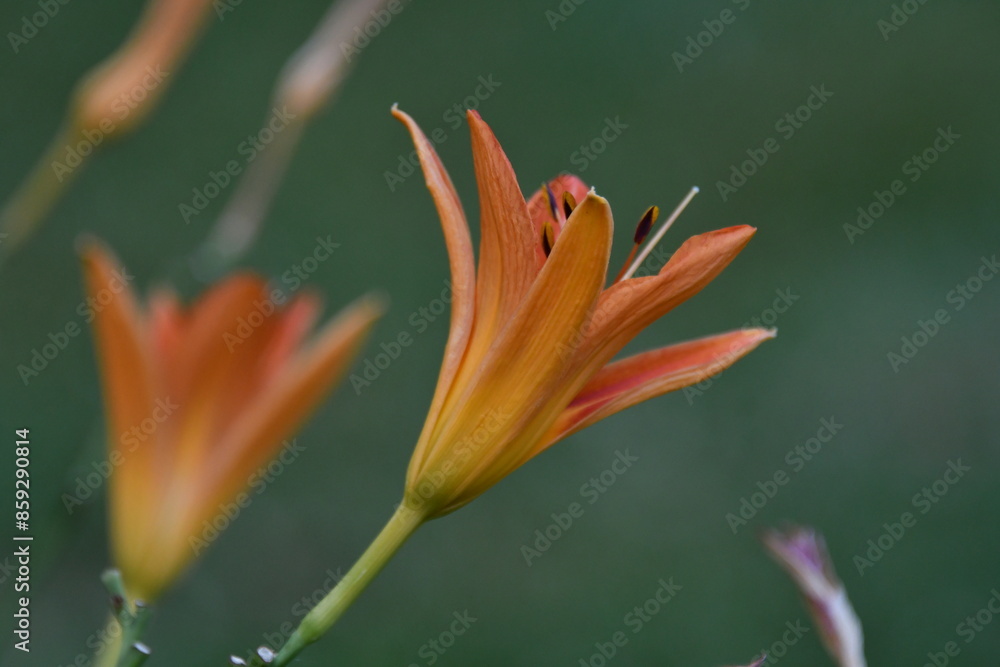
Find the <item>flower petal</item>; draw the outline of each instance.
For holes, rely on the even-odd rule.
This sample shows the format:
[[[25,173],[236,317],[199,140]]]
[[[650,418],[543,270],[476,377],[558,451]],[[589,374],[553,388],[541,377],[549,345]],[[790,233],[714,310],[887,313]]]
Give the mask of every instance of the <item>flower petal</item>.
[[[573,358],[552,402],[568,406],[595,374],[640,331],[656,319],[695,294],[718,274],[745,245],[755,230],[748,227],[734,227],[694,237],[684,242],[658,276],[627,279],[617,283],[602,293],[594,313],[583,330],[581,338],[565,354]],[[525,451],[517,466],[522,464],[550,444],[542,433],[534,445]]]
[[[435,431],[432,442],[439,444],[423,462],[413,459],[408,474],[408,489],[418,488],[422,474],[454,469],[455,474],[438,486],[439,496],[450,500],[441,511],[450,511],[467,502],[510,472],[523,450],[544,433],[565,406],[565,402],[553,405],[549,399],[556,391],[568,364],[573,363],[573,355],[559,352],[574,342],[588,319],[604,281],[611,242],[612,220],[606,200],[591,193],[578,207],[567,224],[562,241],[555,248],[523,302],[492,347],[452,409],[445,412],[451,419]],[[476,436],[476,456],[462,455],[458,442]]]
[[[642,330],[671,310],[696,294],[715,278],[736,256],[746,245],[756,230],[746,225],[726,228],[692,237],[685,241],[656,276],[632,278],[616,283],[602,293],[590,327],[578,351],[580,372],[588,378],[605,364]]]
[[[120,263],[104,245],[95,239],[84,239],[80,249],[86,290],[93,315],[92,325],[104,389],[110,455],[122,458],[109,483],[112,547],[127,582],[141,591],[145,588],[140,564],[144,556],[145,535],[156,530],[147,519],[153,514],[162,484],[155,465],[156,446],[125,447],[122,437],[150,416],[154,406],[153,362],[145,325],[132,293],[124,278]]]
[[[191,484],[191,479],[199,475],[208,454],[207,446],[217,440],[222,429],[238,404],[233,388],[240,394],[247,388],[239,378],[252,370],[246,364],[256,367],[255,351],[262,349],[275,324],[273,317],[264,317],[259,303],[276,308],[269,298],[265,282],[256,275],[237,274],[216,285],[202,296],[191,308],[183,341],[185,353],[177,359],[180,392],[178,409],[174,417],[177,431],[171,439],[174,445],[172,476],[176,485]],[[251,327],[250,322],[255,311],[261,318],[259,326]]]
[[[526,204],[509,161],[491,130],[475,110],[467,112],[480,205],[481,234],[476,293],[476,311],[473,331],[468,350],[468,359],[479,359],[490,346],[521,304],[541,268],[536,262],[535,253],[540,240],[534,236]],[[462,370],[461,376],[467,378],[476,368]]]
[[[283,369],[312,330],[322,308],[322,300],[315,293],[303,291],[292,300],[276,317],[278,322],[262,361],[262,382],[267,383]]]
[[[532,456],[559,440],[613,414],[651,398],[694,384],[727,368],[765,341],[775,336],[775,331],[766,329],[746,329],[685,342],[635,355],[608,365],[592,377],[559,418]]]
[[[792,578],[807,603],[808,608],[819,629],[821,638],[828,652],[841,667],[865,667],[866,663],[863,647],[864,640],[861,623],[849,600],[845,589],[835,572],[823,537],[811,528],[793,526],[783,531],[770,530],[763,535],[762,540],[772,556]]]
[[[411,134],[430,191],[440,217],[449,256],[452,294],[450,332],[435,392],[424,428],[415,450],[414,458],[421,458],[432,427],[436,422],[466,352],[474,321],[476,282],[476,269],[469,229],[460,201],[450,178],[430,142],[413,119],[394,106],[392,114],[405,125]]]
[[[562,174],[548,182],[547,187],[552,193],[557,209],[555,218],[553,215],[548,193],[545,188],[538,188],[528,201],[527,206],[532,225],[532,233],[535,240],[535,250],[536,262],[540,268],[546,258],[545,253],[540,242],[542,236],[544,223],[548,222],[553,225],[554,236],[557,241],[567,216],[563,210],[563,193],[568,192],[576,202],[581,202],[586,197],[589,187],[577,176],[569,174]]]
[[[186,325],[186,315],[175,292],[169,288],[161,287],[152,291],[147,300],[147,307],[151,341],[151,348],[155,359],[163,361],[176,359],[183,343],[183,338]],[[181,395],[179,384],[179,364],[171,363],[157,363],[157,369],[161,377],[162,391],[166,396],[177,397]]]
[[[284,439],[296,431],[334,384],[346,371],[365,341],[371,328],[384,311],[382,300],[368,295],[351,304],[323,328],[306,350],[300,352],[287,369],[272,380],[263,391],[254,396],[214,448],[207,463],[202,487],[191,494],[200,498],[191,501],[194,507],[207,508],[209,512],[217,511],[218,504],[230,498],[243,487],[252,471],[268,460]],[[196,516],[195,525],[201,521]]]

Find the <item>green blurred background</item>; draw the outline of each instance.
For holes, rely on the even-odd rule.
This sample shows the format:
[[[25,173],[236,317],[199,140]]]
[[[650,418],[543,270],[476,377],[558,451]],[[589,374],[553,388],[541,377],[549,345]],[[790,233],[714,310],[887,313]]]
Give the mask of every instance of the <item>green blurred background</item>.
[[[405,131],[387,113],[396,101],[429,131],[442,126],[448,139],[438,147],[472,218],[477,210],[467,132],[448,119],[485,77],[501,84],[477,105],[504,145],[526,192],[557,171],[576,170],[610,200],[619,221],[613,268],[624,258],[634,223],[650,203],[669,208],[695,183],[703,191],[664,242],[671,251],[689,234],[744,222],[760,229],[750,246],[704,293],[645,331],[631,347],[640,349],[733,328],[765,315],[781,290],[799,298],[773,322],[781,334],[697,393],[676,393],[641,405],[568,439],[459,512],[421,530],[329,635],[300,658],[299,665],[481,665],[579,665],[623,626],[623,616],[671,577],[684,589],[608,663],[626,665],[721,665],[745,661],[782,638],[786,622],[812,624],[789,581],[763,552],[754,532],[790,520],[821,528],[864,626],[870,665],[920,665],[951,640],[962,649],[951,665],[998,664],[1000,618],[967,641],[956,626],[983,608],[1000,582],[998,465],[1000,280],[988,281],[959,311],[947,296],[1000,250],[997,215],[1000,8],[996,3],[928,1],[886,40],[877,25],[894,11],[890,2],[574,2],[548,3],[413,0],[366,48],[335,104],[308,130],[262,236],[243,265],[276,277],[312,253],[319,235],[342,245],[308,280],[334,310],[372,287],[386,291],[393,303],[364,354],[407,330],[416,341],[360,395],[345,383],[298,435],[307,451],[255,501],[160,604],[148,640],[157,653],[149,665],[219,666],[296,616],[295,604],[354,561],[391,512],[434,385],[447,329],[444,317],[418,335],[409,317],[438,298],[447,277],[446,257],[433,205],[418,175],[390,189],[385,178],[411,150]],[[96,232],[116,249],[142,289],[167,279],[196,294],[179,261],[203,239],[224,195],[187,226],[177,211],[265,120],[274,77],[326,9],[324,1],[242,4],[209,27],[148,124],[93,159],[36,236],[0,270],[0,423],[11,450],[14,428],[31,428],[35,540],[32,654],[16,653],[6,630],[0,664],[69,665],[102,623],[106,602],[96,575],[108,564],[104,498],[98,493],[69,516],[60,501],[103,455],[101,400],[88,330],[25,387],[15,369],[71,319],[83,295],[72,241],[82,231]],[[121,42],[140,13],[140,2],[68,3],[21,51],[0,54],[1,196],[8,197],[57,129],[73,82]],[[619,449],[640,459],[529,568],[520,552],[611,463]],[[917,524],[862,576],[853,560],[906,510],[916,513]],[[792,478],[735,536],[725,517],[780,469]],[[725,202],[715,185],[772,136],[781,148]],[[911,360],[894,371],[886,356],[943,307],[951,318]],[[898,177],[908,188],[874,225],[851,242],[844,228]],[[910,500],[958,459],[972,469],[923,515]],[[961,138],[914,183],[901,170],[948,126]],[[736,19],[680,72],[673,55],[728,8]],[[797,473],[784,458],[831,418],[844,427]],[[774,124],[806,101],[813,85],[834,93],[789,139]],[[790,665],[829,664],[812,629],[778,661]],[[441,656],[425,646],[465,610],[477,621]],[[599,135],[608,118],[628,125],[595,160],[573,154]],[[14,31],[37,3],[19,0],[0,7],[0,27]],[[0,457],[4,498],[12,491],[13,451]],[[3,574],[5,628],[10,622],[12,578]]]

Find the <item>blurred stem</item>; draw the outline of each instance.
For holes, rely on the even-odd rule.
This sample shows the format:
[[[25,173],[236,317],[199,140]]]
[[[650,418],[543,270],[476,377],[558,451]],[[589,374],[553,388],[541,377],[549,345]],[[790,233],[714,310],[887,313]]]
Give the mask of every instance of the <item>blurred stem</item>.
[[[322,637],[334,624],[382,569],[401,546],[425,520],[426,513],[410,509],[404,502],[397,509],[386,525],[364,553],[338,584],[307,614],[298,627],[278,653],[272,665],[276,667],[285,666],[307,646]]]
[[[55,204],[63,190],[72,180],[87,160],[86,156],[80,155],[80,163],[74,167],[64,166],[68,170],[58,175],[52,166],[62,159],[67,148],[80,140],[81,134],[71,122],[67,122],[57,133],[44,153],[18,188],[4,206],[0,216],[0,259],[8,257],[30,235]]]
[[[209,282],[225,272],[247,252],[257,238],[303,133],[310,123],[334,97],[360,51],[349,46],[356,34],[379,10],[388,15],[387,0],[335,0],[304,44],[288,59],[276,82],[271,105],[276,109],[281,109],[294,119],[248,167],[205,242],[196,250],[190,261],[191,273],[200,281]]]
[[[104,636],[109,638],[103,649],[95,655],[94,663],[95,667],[116,667],[122,644],[122,633],[116,628],[118,621],[113,614],[108,619],[104,633]]]
[[[296,118],[265,148],[249,166],[236,186],[236,190],[225,206],[208,238],[196,251],[191,260],[191,269],[196,278],[205,282],[211,282],[227,271],[250,247],[259,234],[260,229],[297,147],[305,126],[304,119]]]
[[[114,568],[103,572],[101,579],[111,596],[112,615],[105,635],[110,641],[96,657],[97,667],[140,667],[150,655],[150,650],[139,641],[146,628],[151,613],[149,607],[140,601],[131,601],[128,597],[120,572]]]

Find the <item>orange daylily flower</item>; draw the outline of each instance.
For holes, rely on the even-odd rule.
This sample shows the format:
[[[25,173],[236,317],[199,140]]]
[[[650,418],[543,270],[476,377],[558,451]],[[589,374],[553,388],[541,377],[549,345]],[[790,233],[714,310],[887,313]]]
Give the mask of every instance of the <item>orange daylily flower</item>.
[[[732,261],[756,231],[750,226],[735,226],[688,238],[657,275],[625,278],[605,287],[613,226],[610,205],[573,175],[558,176],[525,202],[510,163],[487,124],[474,111],[468,114],[481,210],[481,236],[478,268],[475,261],[468,224],[453,184],[428,139],[409,116],[394,107],[393,112],[411,134],[444,230],[454,289],[450,331],[436,392],[407,473],[405,504],[428,519],[460,508],[554,443],[599,420],[649,398],[696,383],[732,364],[776,333],[765,329],[744,329],[654,350],[611,363],[612,358],[645,327],[702,289]],[[640,244],[655,213],[645,216],[635,239]]]
[[[317,297],[305,293],[286,301],[281,291],[271,291],[263,279],[252,274],[237,274],[214,286],[190,307],[182,307],[174,293],[164,288],[153,293],[145,309],[141,309],[128,285],[128,276],[114,256],[101,243],[88,239],[80,249],[104,391],[109,438],[110,529],[113,555],[131,595],[147,601],[156,598],[215,534],[204,531],[245,488],[257,468],[267,464],[344,373],[383,307],[372,297],[360,298],[310,340],[306,340],[322,306]]]
[[[609,204],[574,176],[560,175],[525,202],[512,168],[491,130],[474,111],[468,113],[481,209],[481,243],[477,269],[468,225],[454,186],[429,141],[411,117],[394,107],[393,114],[408,128],[443,226],[451,271],[452,305],[449,339],[429,413],[408,468],[403,500],[379,535],[333,590],[311,609],[272,660],[276,666],[288,665],[304,648],[324,635],[421,523],[464,506],[537,454],[574,432],[643,400],[695,383],[727,367],[776,333],[765,329],[744,329],[654,350],[611,363],[611,359],[643,328],[702,289],[738,254],[756,230],[746,226],[732,227],[689,238],[656,275],[635,277],[635,263],[605,288],[613,225]],[[633,245],[641,246],[659,211],[654,206],[641,219]],[[654,244],[681,209],[677,210],[650,242]]]

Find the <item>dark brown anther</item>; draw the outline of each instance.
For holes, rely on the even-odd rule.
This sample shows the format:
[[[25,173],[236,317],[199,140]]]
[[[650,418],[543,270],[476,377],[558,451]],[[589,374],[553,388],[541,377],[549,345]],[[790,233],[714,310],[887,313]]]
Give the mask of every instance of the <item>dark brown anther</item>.
[[[542,232],[542,246],[545,256],[548,257],[551,252],[555,242],[554,233],[554,228],[550,222],[546,221],[543,225]]]
[[[651,206],[644,214],[637,226],[634,236],[634,243],[638,245],[642,244],[650,232],[654,223],[659,216],[659,210],[657,206]]]
[[[563,208],[565,216],[568,219],[578,204],[572,194],[567,190],[563,192]]]

